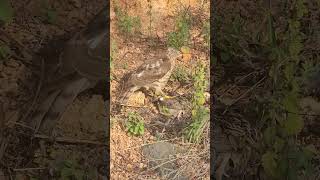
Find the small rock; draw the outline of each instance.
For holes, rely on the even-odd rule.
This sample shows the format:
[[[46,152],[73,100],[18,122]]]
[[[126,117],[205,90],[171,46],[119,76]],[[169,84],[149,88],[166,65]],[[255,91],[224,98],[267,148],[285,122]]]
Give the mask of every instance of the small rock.
[[[154,144],[153,144],[142,147],[142,151],[144,156],[150,161],[150,164],[151,168],[154,167],[159,166],[161,163],[161,166],[156,169],[162,177],[165,177],[169,179],[173,178],[176,174],[177,173],[172,173],[173,171],[178,169],[179,167],[177,166],[175,161],[170,161],[170,159],[172,159],[179,153],[183,151],[183,149],[181,149],[177,146],[173,144],[166,142],[159,142]],[[183,174],[182,175],[178,175],[177,179],[187,179]]]
[[[204,94],[206,101],[206,102],[210,102],[210,93],[206,92]]]
[[[316,99],[309,96],[309,97],[302,98],[300,104],[300,106],[304,109],[310,108],[311,111],[316,114],[320,113],[320,101],[319,103]]]
[[[142,163],[140,163],[139,166],[140,169],[144,168],[146,166]]]
[[[127,168],[128,170],[132,170],[133,166],[131,164],[127,164]]]

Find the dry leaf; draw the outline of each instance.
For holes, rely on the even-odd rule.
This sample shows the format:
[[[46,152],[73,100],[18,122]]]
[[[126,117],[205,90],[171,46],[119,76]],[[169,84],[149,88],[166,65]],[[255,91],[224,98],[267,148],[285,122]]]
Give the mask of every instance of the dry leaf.
[[[182,60],[185,62],[191,61],[190,60],[192,56],[191,51],[190,53],[190,48],[185,46],[184,46],[180,48],[181,51],[183,56]]]
[[[319,102],[315,99],[311,97],[304,97],[306,98],[302,98],[301,101],[300,106],[304,109],[306,109],[308,106],[311,110],[311,111],[317,114],[319,114],[320,112],[320,102]]]

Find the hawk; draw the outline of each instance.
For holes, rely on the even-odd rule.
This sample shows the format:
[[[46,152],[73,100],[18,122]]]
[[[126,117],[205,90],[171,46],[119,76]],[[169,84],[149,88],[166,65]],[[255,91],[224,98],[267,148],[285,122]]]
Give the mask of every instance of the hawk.
[[[140,89],[143,88],[147,90],[152,89],[154,90],[156,94],[164,94],[162,90],[167,83],[171,75],[176,63],[176,60],[182,57],[182,53],[180,51],[173,48],[169,47],[164,57],[153,58],[146,61],[142,65],[132,72],[126,75],[124,79],[123,86],[122,96],[120,99],[120,104],[126,104],[131,94]]]
[[[107,44],[109,41],[107,32],[109,24],[107,18],[108,8],[103,8],[89,23],[85,28],[75,34],[69,39],[63,42],[63,47],[58,54],[50,55],[51,59],[45,59],[45,72],[38,100],[38,105],[33,109],[29,110],[23,115],[22,120],[26,120],[30,126],[34,128],[36,132],[39,132],[50,135],[56,122],[60,119],[67,107],[71,104],[78,94],[88,89],[93,87],[102,80],[107,80],[109,76],[107,69]],[[54,50],[54,48],[49,48],[49,52]]]

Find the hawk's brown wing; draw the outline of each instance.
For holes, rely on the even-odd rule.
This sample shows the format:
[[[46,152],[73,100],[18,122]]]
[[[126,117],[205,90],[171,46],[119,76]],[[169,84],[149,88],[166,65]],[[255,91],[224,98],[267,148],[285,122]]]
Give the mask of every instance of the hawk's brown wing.
[[[41,91],[39,105],[35,111],[28,116],[32,121],[31,126],[39,128],[39,130],[49,134],[53,128],[56,121],[60,119],[66,108],[71,104],[78,94],[87,89],[91,88],[100,80],[107,79],[108,75],[107,71],[107,51],[105,48],[108,37],[106,33],[107,28],[106,17],[107,9],[105,8],[93,20],[86,29],[78,33],[65,43],[62,53],[59,64],[53,64],[54,70],[48,76],[48,82],[44,82],[44,86]]]
[[[149,60],[142,65],[135,71],[132,73],[128,80],[128,85],[134,86],[143,87],[156,81],[162,78],[170,71],[171,67],[171,62],[166,58],[163,58],[159,59],[153,59]]]
[[[123,79],[122,91],[120,94],[121,97],[120,100],[121,103],[126,103],[130,94],[137,90],[150,84],[164,77],[170,70],[172,65],[168,58],[152,58],[145,62],[137,69],[129,74],[125,75]]]

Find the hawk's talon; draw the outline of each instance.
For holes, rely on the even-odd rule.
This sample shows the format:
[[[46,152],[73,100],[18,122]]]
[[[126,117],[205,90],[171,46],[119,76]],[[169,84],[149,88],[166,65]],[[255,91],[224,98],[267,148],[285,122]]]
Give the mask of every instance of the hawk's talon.
[[[161,101],[172,99],[176,98],[174,97],[176,96],[171,96],[164,94],[162,94],[158,99]]]

